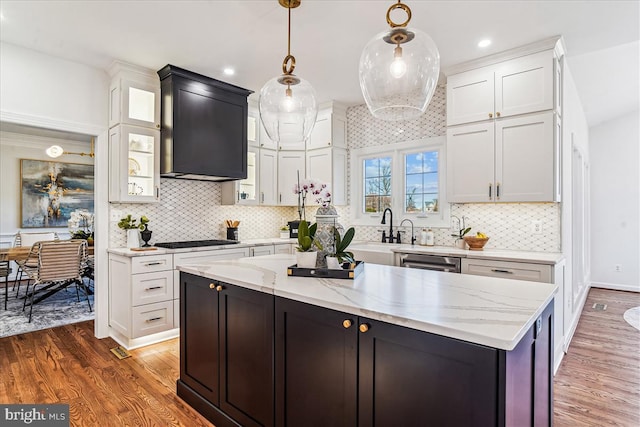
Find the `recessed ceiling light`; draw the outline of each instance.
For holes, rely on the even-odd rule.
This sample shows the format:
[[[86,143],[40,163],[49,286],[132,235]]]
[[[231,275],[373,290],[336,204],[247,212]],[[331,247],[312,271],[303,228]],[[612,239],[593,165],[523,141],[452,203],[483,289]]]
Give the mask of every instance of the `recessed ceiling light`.
[[[478,47],[479,47],[483,48],[489,46],[491,44],[491,40],[487,39],[483,39],[478,43]]]
[[[230,76],[235,74],[235,70],[233,68],[227,67],[226,66],[223,71],[225,75],[226,75]]]

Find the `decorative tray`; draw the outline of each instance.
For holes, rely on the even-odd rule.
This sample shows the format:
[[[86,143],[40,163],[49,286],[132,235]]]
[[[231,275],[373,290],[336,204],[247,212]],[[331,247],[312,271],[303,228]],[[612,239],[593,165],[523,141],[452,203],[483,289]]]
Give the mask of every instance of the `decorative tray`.
[[[355,264],[350,265],[354,268],[344,269],[310,268],[300,268],[295,264],[287,268],[287,276],[312,277],[330,278],[339,279],[353,279],[363,272],[364,268],[364,261],[356,261]]]

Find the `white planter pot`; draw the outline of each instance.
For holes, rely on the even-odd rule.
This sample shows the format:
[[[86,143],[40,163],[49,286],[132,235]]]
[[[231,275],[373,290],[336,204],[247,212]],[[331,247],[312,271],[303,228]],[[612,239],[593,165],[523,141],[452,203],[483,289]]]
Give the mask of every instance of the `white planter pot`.
[[[317,253],[316,251],[304,252],[299,252],[299,250],[296,254],[297,268],[316,268]]]
[[[128,229],[127,232],[127,248],[135,248],[140,247],[140,237],[139,230],[137,229]]]
[[[330,269],[342,269],[342,267],[337,258],[338,257],[334,257],[328,256],[326,258],[327,268]]]
[[[290,238],[290,234],[288,230],[286,231],[280,231],[280,238],[283,239],[288,239]]]
[[[466,242],[462,239],[457,239],[454,244],[455,247],[459,249],[466,249]]]

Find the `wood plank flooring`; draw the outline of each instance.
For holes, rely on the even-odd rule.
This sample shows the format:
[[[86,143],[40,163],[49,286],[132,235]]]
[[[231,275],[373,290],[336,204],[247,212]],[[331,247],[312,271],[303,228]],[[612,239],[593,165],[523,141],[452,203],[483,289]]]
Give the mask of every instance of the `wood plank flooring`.
[[[614,291],[592,288],[589,294],[574,337],[554,379],[554,410],[556,427],[605,426],[613,426],[636,427],[640,426],[640,332],[627,323],[623,318],[624,312],[630,308],[640,306],[640,293]],[[608,304],[606,311],[598,311],[592,308],[594,303]]]
[[[108,350],[118,345],[111,339],[96,340],[93,336],[93,322],[89,321],[0,339],[0,403],[69,403],[72,426],[210,426],[212,425],[175,395],[175,382],[179,374],[179,341],[175,339],[131,351],[132,357],[120,361]],[[640,425],[640,333],[625,322],[621,316],[626,309],[640,305],[640,294],[592,289],[570,348],[555,378],[555,427],[604,426],[623,426],[636,427]],[[595,301],[609,305],[606,311],[594,311],[591,307]]]

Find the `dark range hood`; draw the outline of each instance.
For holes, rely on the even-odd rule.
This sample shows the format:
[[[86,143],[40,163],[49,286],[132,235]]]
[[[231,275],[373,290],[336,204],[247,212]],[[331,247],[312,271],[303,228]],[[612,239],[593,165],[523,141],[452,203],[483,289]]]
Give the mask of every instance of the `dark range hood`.
[[[247,98],[252,91],[207,77],[172,65],[168,65],[158,71],[161,82],[161,144],[160,175],[164,177],[200,180],[223,181],[242,179],[247,178],[247,115],[248,109]]]

